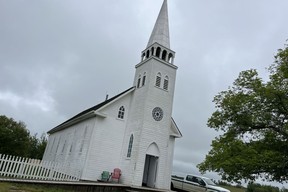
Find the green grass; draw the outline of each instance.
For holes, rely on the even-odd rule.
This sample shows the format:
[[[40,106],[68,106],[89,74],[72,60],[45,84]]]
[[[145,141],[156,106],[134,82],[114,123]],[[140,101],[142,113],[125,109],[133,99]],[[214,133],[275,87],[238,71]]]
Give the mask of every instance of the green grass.
[[[247,190],[245,188],[241,188],[230,186],[220,186],[227,189],[231,191],[232,192],[244,192]]]
[[[0,186],[0,191],[3,192],[1,191],[5,192],[8,191],[8,190],[10,186],[10,184],[6,183],[2,183],[1,181]]]
[[[56,188],[50,187],[38,185],[31,185],[15,183],[1,182],[0,183],[0,191],[3,192],[70,192],[67,190]]]
[[[67,190],[56,188],[44,186],[39,185],[35,185],[29,184],[31,185],[25,184],[14,183],[4,182],[0,182],[0,192],[69,192],[69,190]],[[224,188],[228,189],[232,192],[245,192],[245,188],[240,188],[229,186],[221,186]]]

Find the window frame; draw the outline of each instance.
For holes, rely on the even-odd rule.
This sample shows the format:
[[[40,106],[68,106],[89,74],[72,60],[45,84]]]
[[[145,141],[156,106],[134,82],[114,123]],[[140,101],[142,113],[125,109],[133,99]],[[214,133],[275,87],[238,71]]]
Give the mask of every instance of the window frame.
[[[161,86],[161,73],[159,73],[161,72],[157,73],[156,77],[155,86],[160,88]]]
[[[141,84],[141,75],[139,75],[137,82],[137,88],[140,88]]]
[[[167,76],[165,76],[163,85],[163,89],[167,91],[168,91],[169,85],[169,77]]]
[[[125,107],[123,106],[121,106],[118,111],[118,115],[117,118],[120,119],[124,119],[125,115]]]
[[[146,80],[146,71],[143,75],[142,81],[142,85],[140,86],[145,86]]]
[[[128,158],[132,158],[131,157],[133,146],[134,136],[135,135],[131,134],[129,140],[127,153],[126,157]]]

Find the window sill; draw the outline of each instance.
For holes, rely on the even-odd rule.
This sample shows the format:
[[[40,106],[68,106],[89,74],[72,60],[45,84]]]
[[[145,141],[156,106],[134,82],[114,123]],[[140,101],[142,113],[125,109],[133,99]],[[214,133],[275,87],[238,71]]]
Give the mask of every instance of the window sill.
[[[168,90],[162,88],[155,85],[154,87],[164,91],[168,92]]]

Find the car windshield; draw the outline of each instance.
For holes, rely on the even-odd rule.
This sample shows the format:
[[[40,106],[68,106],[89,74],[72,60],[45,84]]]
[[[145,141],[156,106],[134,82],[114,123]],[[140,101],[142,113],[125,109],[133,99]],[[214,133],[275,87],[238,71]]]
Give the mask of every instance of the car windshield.
[[[213,181],[207,178],[204,178],[202,179],[206,181],[205,182],[209,185],[216,185]]]

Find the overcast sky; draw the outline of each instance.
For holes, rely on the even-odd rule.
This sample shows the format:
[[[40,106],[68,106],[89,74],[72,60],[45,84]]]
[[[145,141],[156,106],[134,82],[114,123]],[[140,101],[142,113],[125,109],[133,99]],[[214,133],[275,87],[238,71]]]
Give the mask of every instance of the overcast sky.
[[[140,62],[141,51],[145,49],[163,0],[89,0],[80,1],[72,0],[0,0],[0,115],[5,115],[25,122],[32,134],[36,133],[41,134],[47,131],[80,112],[103,101],[107,93],[111,97],[123,91],[132,86],[136,64]],[[198,174],[196,165],[203,161],[210,148],[211,141],[220,134],[207,127],[206,122],[214,110],[213,97],[219,92],[227,89],[237,77],[240,71],[253,68],[257,69],[262,77],[267,78],[268,74],[267,67],[273,63],[275,53],[279,48],[283,48],[288,36],[288,0],[280,0],[168,0],[171,49],[176,51],[175,63],[178,67],[173,112],[173,116],[184,137],[176,141],[174,161],[174,172],[186,172]]]

